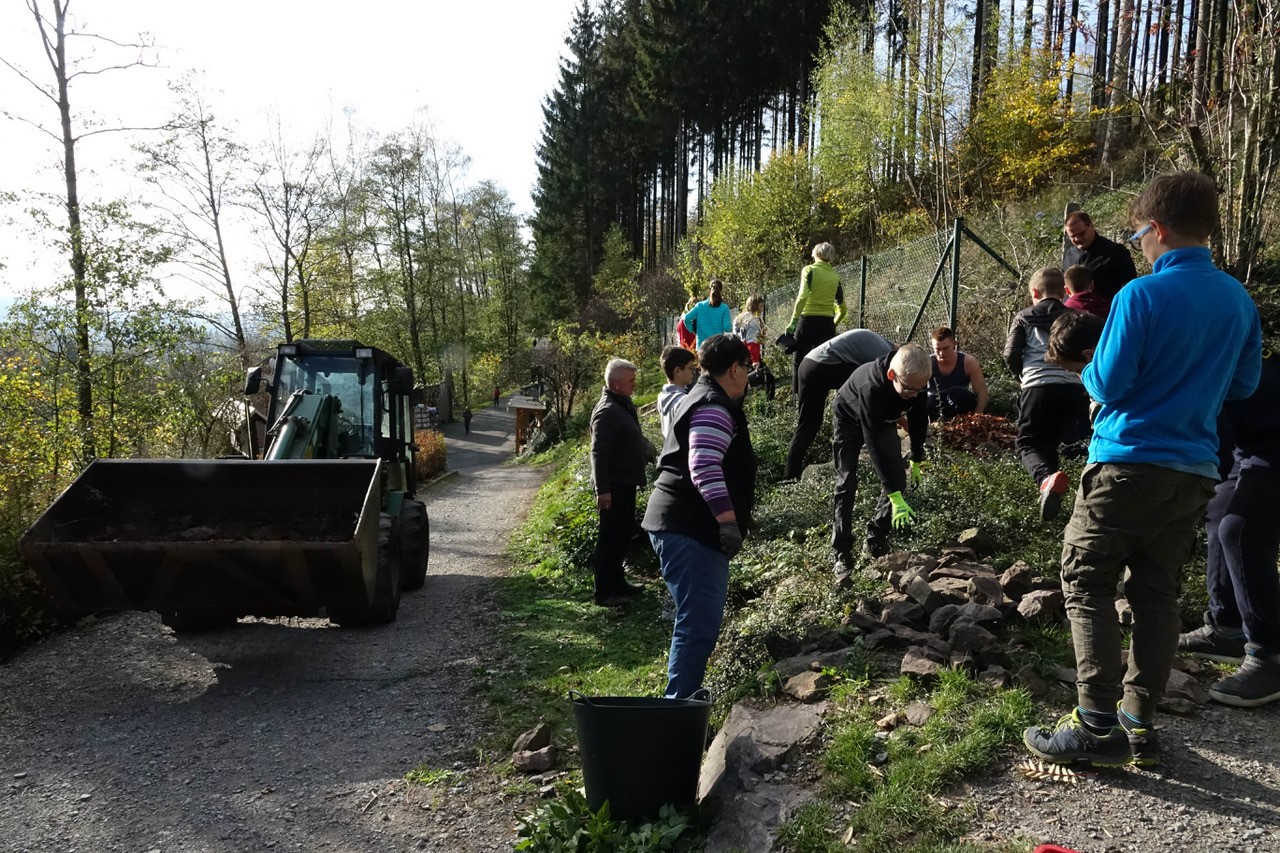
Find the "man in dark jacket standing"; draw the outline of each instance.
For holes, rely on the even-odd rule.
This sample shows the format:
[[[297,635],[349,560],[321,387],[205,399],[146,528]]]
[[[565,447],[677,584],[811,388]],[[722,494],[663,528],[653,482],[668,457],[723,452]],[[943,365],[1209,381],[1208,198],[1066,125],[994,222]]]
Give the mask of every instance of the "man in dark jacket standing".
[[[1093,274],[1095,292],[1110,302],[1122,287],[1137,276],[1136,270],[1132,256],[1127,248],[1098,234],[1089,214],[1082,211],[1076,211],[1067,215],[1064,224],[1064,231],[1069,244],[1064,251],[1062,265],[1063,270],[1078,264],[1087,267]]]
[[[733,335],[718,334],[705,340],[698,352],[703,374],[677,406],[658,464],[658,475],[642,522],[661,564],[662,574],[677,608],[668,662],[668,681],[664,694],[667,698],[687,698],[699,690],[722,623],[728,585],[729,561],[741,548],[753,507],[757,465],[742,404],[752,364],[745,342]]]
[[[931,374],[931,361],[924,349],[917,344],[909,344],[856,369],[835,395],[833,445],[836,473],[832,546],[836,556],[835,569],[838,582],[844,582],[849,574],[854,537],[852,531],[852,509],[856,495],[858,458],[864,445],[883,487],[872,518],[866,523],[867,535],[862,550],[871,557],[888,554],[890,529],[909,527],[915,514],[902,495],[908,481],[897,430],[897,421],[906,416],[911,447],[910,478],[912,485],[920,485],[928,425],[927,388]]]
[[[605,368],[605,386],[591,417],[591,479],[600,516],[599,533],[593,559],[595,603],[602,606],[621,606],[631,596],[639,594],[641,590],[624,579],[623,560],[634,531],[637,488],[645,483],[645,464],[656,457],[655,449],[642,433],[636,408],[631,399],[636,385],[636,364],[614,357]]]

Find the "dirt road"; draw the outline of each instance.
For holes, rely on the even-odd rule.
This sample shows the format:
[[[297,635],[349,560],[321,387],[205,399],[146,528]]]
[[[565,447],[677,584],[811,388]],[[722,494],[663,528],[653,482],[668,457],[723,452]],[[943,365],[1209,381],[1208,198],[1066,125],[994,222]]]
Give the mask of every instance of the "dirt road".
[[[446,427],[449,467],[459,472],[426,493],[433,537],[426,587],[404,597],[396,623],[374,630],[346,631],[316,619],[243,621],[230,630],[207,634],[174,635],[154,614],[129,614],[84,622],[72,630],[30,648],[0,669],[0,851],[163,851],[473,851],[510,849],[516,805],[505,800],[493,775],[475,771],[482,714],[468,686],[501,653],[491,642],[494,580],[507,570],[502,554],[510,531],[523,516],[544,472],[505,464],[513,449],[513,418],[503,409],[477,409],[469,436],[460,425]],[[419,766],[451,772],[445,782],[430,787],[405,785],[405,773]]]

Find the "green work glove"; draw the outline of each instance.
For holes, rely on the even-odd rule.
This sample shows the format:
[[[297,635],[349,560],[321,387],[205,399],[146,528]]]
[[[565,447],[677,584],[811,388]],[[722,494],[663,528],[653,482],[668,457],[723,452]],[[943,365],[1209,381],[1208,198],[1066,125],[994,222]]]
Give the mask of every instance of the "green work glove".
[[[907,503],[900,490],[889,494],[888,498],[893,508],[892,519],[892,526],[896,529],[902,529],[910,526],[916,514]]]
[[[786,328],[786,333],[794,335],[795,331],[797,327],[797,324],[793,322]]]
[[[913,489],[919,489],[923,484],[927,462],[917,462],[913,460],[910,463],[910,484]]]

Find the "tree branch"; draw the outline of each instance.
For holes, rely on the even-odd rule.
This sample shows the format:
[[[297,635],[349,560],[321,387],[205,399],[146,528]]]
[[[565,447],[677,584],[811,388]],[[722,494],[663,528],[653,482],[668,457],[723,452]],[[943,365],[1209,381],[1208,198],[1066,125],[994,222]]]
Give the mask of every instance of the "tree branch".
[[[55,141],[59,143],[63,141],[61,136],[50,131],[37,122],[12,113],[7,110],[0,110],[0,114],[9,119],[27,124],[45,134],[49,136]]]
[[[58,100],[53,96],[32,78],[19,68],[0,56],[0,64],[3,64],[38,91],[38,92],[57,106]]]

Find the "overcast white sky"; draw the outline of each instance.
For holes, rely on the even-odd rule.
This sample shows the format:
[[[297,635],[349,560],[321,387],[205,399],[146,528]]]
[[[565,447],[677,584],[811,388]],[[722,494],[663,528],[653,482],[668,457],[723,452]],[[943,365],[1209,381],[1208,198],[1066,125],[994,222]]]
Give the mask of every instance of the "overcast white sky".
[[[424,106],[439,136],[456,141],[471,159],[468,184],[490,178],[506,188],[521,213],[531,213],[530,191],[536,178],[534,151],[541,126],[541,102],[557,82],[559,60],[578,0],[383,0],[377,3],[339,3],[328,0],[224,0],[209,4],[168,0],[71,0],[71,12],[84,30],[129,42],[141,31],[153,36],[163,68],[129,70],[82,79],[72,91],[72,104],[81,117],[138,126],[158,123],[169,114],[166,82],[190,68],[203,69],[220,116],[238,123],[241,137],[252,142],[265,138],[268,114],[275,114],[300,140],[319,130],[328,113],[352,107],[358,127],[385,132],[406,127]],[[53,139],[26,125],[0,118],[0,192],[58,191],[61,151]],[[118,195],[128,183],[120,158],[128,151],[123,138],[103,134],[80,143],[81,201]],[[0,56],[29,70],[42,83],[50,76],[25,0],[0,1]],[[24,233],[0,223],[0,301],[23,289],[38,274],[41,249]],[[6,68],[0,67],[0,107],[57,129],[57,109]]]

